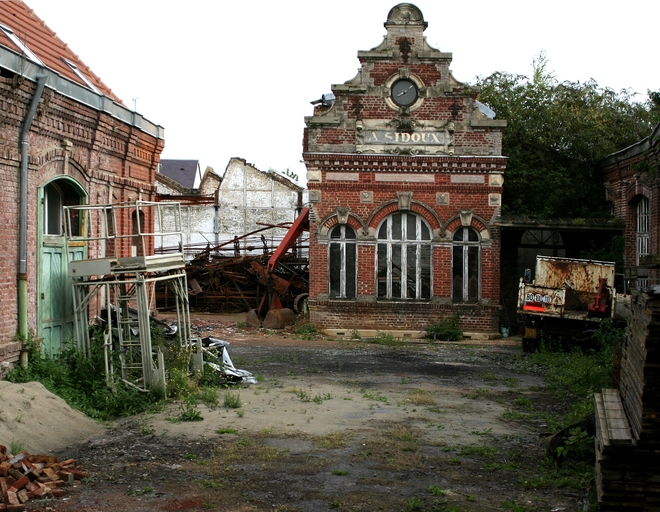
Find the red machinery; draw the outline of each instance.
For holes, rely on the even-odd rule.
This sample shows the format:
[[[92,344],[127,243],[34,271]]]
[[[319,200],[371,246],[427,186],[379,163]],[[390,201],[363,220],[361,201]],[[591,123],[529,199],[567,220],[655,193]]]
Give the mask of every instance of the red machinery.
[[[278,247],[269,259],[265,268],[256,261],[250,263],[259,282],[268,289],[263,296],[257,310],[251,310],[248,314],[247,321],[248,325],[261,324],[260,319],[266,317],[264,321],[264,327],[283,327],[283,324],[292,323],[296,315],[288,308],[284,308],[280,298],[286,294],[293,281],[282,278],[275,273],[277,266],[281,259],[295,244],[302,233],[309,230],[309,208],[303,208]]]

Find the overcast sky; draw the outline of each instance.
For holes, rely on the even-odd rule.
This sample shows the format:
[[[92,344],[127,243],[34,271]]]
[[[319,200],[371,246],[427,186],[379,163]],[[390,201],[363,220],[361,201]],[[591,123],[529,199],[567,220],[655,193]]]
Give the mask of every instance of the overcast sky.
[[[383,24],[395,2],[390,0],[277,1],[157,0],[25,0],[41,19],[131,108],[165,128],[165,149],[161,158],[201,160],[202,170],[209,165],[222,175],[231,156],[242,158],[264,170],[295,171],[303,181],[305,172],[301,159],[304,117],[312,114],[311,101],[330,91],[330,86],[354,78],[359,67],[357,50],[368,50],[380,44],[386,32]],[[459,2],[443,0],[420,0],[413,3],[421,9],[428,24],[425,34],[429,45],[453,54],[452,73],[457,80],[474,84],[475,78],[499,71],[529,75],[534,57],[545,50],[550,69],[560,80],[583,81],[593,78],[603,87],[632,89],[645,99],[647,89],[660,90],[660,71],[657,48],[660,0],[630,0],[616,3],[592,0],[518,1],[512,0]]]

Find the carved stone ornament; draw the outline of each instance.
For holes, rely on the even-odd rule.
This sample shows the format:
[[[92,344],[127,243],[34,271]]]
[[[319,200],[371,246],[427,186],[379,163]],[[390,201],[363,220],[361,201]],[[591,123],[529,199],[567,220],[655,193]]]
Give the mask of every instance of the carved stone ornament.
[[[336,209],[336,213],[338,220],[339,224],[343,224],[343,225],[347,224],[350,210],[350,208],[346,207],[337,207]]]
[[[309,182],[320,183],[322,179],[322,172],[319,170],[312,170],[307,172],[307,180],[308,184]]]
[[[308,198],[310,203],[317,203],[321,202],[321,191],[317,190],[309,190],[308,194]]]
[[[502,187],[503,185],[503,176],[500,174],[493,174],[491,175],[490,176],[489,181],[490,186],[497,187]]]
[[[449,204],[449,193],[443,192],[438,192],[436,195],[436,205],[443,206],[448,206]]]
[[[385,26],[392,25],[421,25],[425,27],[428,25],[424,20],[422,12],[415,6],[409,3],[402,3],[392,8],[389,13]]]
[[[494,207],[502,206],[501,205],[501,194],[497,194],[495,193],[493,194],[489,194],[489,206]]]
[[[373,192],[371,191],[362,191],[360,194],[360,202],[366,204],[372,204],[373,202]]]
[[[471,225],[473,214],[472,210],[460,210],[459,214],[460,216],[461,221],[461,225],[465,227],[469,227]]]
[[[405,211],[409,211],[411,206],[412,196],[412,192],[397,192],[397,197],[399,210]]]

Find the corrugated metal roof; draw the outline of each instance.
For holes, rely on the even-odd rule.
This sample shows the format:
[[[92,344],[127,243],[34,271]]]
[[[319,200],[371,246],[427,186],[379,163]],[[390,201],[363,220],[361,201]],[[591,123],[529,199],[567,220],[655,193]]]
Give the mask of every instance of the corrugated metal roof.
[[[66,78],[84,87],[90,88],[62,59],[63,58],[74,64],[83,75],[104,95],[121,104],[120,100],[63,41],[21,0],[5,0],[0,3],[0,23],[10,28],[19,39],[49,68]],[[19,54],[23,54],[23,50],[0,29],[0,45],[5,47]]]

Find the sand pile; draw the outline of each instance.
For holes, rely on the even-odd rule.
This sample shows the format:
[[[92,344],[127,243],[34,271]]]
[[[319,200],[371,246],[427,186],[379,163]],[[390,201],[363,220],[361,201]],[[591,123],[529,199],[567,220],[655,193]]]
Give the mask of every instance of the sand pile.
[[[42,384],[35,382],[16,384],[0,380],[0,444],[10,447],[14,444],[33,454],[46,454],[60,452],[71,446],[103,433],[105,427],[68,406],[64,400],[46,390]]]

